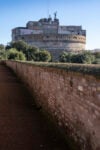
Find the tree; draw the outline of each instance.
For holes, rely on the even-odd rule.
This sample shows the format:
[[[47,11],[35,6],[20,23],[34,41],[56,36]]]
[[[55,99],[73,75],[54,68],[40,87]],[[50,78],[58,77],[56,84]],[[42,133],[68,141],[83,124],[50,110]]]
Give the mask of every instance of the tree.
[[[94,52],[95,57],[100,59],[100,52],[96,52],[95,54]]]
[[[12,42],[11,42],[8,47],[9,48],[10,47],[15,48],[19,51],[22,51],[25,55],[27,60],[31,61],[37,59],[35,58],[36,56],[35,57],[36,54],[39,50],[37,47],[28,45],[27,43],[21,40],[18,41]]]
[[[64,52],[60,55],[59,60],[61,62],[67,62],[66,59],[66,52]]]
[[[87,51],[87,52],[80,53],[78,54],[74,54],[72,58],[72,62],[75,63],[79,63],[88,64],[92,64],[94,62],[95,58],[95,57],[91,52]]]
[[[2,44],[0,44],[0,51],[5,49],[5,46]]]
[[[51,60],[51,56],[49,52],[45,50],[41,50],[38,48],[37,47],[28,45],[27,43],[21,40],[17,41],[9,43],[9,45],[5,48],[9,50],[9,48],[14,48],[19,51],[22,51],[25,55],[27,60],[30,61],[50,61]]]
[[[40,61],[47,62],[51,61],[51,54],[46,50],[41,50],[35,53],[35,61]]]
[[[71,64],[72,60],[72,55],[74,54],[70,53],[64,51],[60,56],[59,60],[60,58],[60,62],[70,62]]]
[[[24,53],[20,51],[20,52],[15,49],[16,48],[11,48],[11,49],[7,51],[7,58],[13,60],[26,60],[25,55],[26,54],[22,54]]]
[[[100,52],[96,52],[94,53],[95,59],[93,63],[94,64],[100,64]]]
[[[5,46],[2,44],[0,44],[0,60],[5,59]]]
[[[37,47],[33,46],[29,46],[26,52],[26,57],[28,61],[32,61],[36,60],[36,55],[39,51],[39,49]]]
[[[82,63],[91,64],[94,62],[95,58],[95,57],[91,52],[87,51],[88,52],[84,52],[81,56],[81,59]]]
[[[100,64],[100,58],[96,58],[94,62],[92,63],[95,64]]]
[[[8,50],[12,48],[9,42],[5,47],[5,50]]]
[[[21,52],[26,53],[27,50],[29,46],[27,43],[22,40],[18,40],[20,41],[17,41],[9,43],[9,45],[11,48],[15,48],[19,51],[23,51]]]
[[[60,55],[60,61],[62,62],[66,62],[79,63],[83,63],[86,64],[84,63],[88,64],[92,64],[93,63],[95,59],[95,55],[93,54],[89,51],[84,51],[83,53],[75,54],[64,52]]]
[[[72,63],[82,63],[81,55],[83,54],[74,54],[72,57]]]

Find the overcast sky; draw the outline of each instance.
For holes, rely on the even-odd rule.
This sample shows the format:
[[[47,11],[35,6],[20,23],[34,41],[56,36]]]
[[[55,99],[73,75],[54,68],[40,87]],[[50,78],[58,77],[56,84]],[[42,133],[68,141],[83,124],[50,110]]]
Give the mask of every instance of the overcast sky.
[[[86,29],[87,31],[87,40],[86,49],[89,49],[100,48],[100,0],[0,0],[0,43],[5,44],[6,44],[11,41],[11,32],[12,28],[18,27],[21,26],[26,26],[26,23],[29,21],[36,21],[40,19],[41,18],[47,17],[49,13],[52,17],[54,17],[54,12],[57,11],[58,13],[57,17],[58,17],[60,21],[60,25],[82,25],[83,29]]]

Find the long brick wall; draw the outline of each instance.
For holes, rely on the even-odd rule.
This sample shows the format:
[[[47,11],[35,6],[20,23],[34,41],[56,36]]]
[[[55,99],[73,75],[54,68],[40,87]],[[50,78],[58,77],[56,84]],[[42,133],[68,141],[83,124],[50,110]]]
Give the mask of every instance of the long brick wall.
[[[13,69],[18,76],[26,83],[34,97],[37,104],[41,106],[55,121],[59,127],[63,132],[66,138],[72,140],[72,145],[73,149],[80,150],[100,150],[100,79],[95,76],[76,72],[67,71],[60,69],[49,67],[43,67],[25,63],[6,61],[7,66],[8,66]]]

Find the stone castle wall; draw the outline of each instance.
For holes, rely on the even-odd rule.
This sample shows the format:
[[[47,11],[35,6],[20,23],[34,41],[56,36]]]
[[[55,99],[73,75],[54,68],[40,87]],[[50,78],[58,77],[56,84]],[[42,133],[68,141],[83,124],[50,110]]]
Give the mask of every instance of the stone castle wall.
[[[86,50],[85,49],[86,38],[84,36],[80,35],[53,35],[52,36],[46,35],[44,36],[40,34],[38,35],[26,35],[20,36],[19,35],[18,40],[24,39],[25,42],[33,46],[36,46],[40,48],[41,49],[45,49],[49,51],[52,55],[53,57],[53,61],[59,60],[59,57],[62,52],[65,51],[69,52],[69,51],[73,52],[77,52],[82,50]]]
[[[91,75],[84,74],[76,72],[66,71],[61,69],[45,67],[42,67],[30,64],[17,62],[7,61],[6,64],[15,71],[18,76],[26,83],[30,90],[37,104],[40,105],[45,112],[50,114],[62,131],[64,131],[65,136],[75,142],[75,143],[71,145],[78,150],[99,150],[100,148],[100,79],[95,76]]]

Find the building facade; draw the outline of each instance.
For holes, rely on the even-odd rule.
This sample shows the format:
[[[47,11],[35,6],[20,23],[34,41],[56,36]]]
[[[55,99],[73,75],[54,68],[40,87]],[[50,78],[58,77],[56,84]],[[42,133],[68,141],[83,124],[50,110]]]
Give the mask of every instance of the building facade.
[[[61,26],[59,23],[59,19],[56,18],[56,13],[53,20],[51,17],[47,18],[40,19],[39,21],[29,21],[26,25],[26,27],[18,27],[13,29],[12,32],[12,41],[15,41],[22,40],[26,42],[31,45],[33,45],[40,48],[41,49],[45,49],[49,51],[53,55],[54,59],[57,59],[62,52],[63,51],[73,52],[77,52],[85,49],[86,39],[86,30],[84,30],[83,31],[82,26]]]

